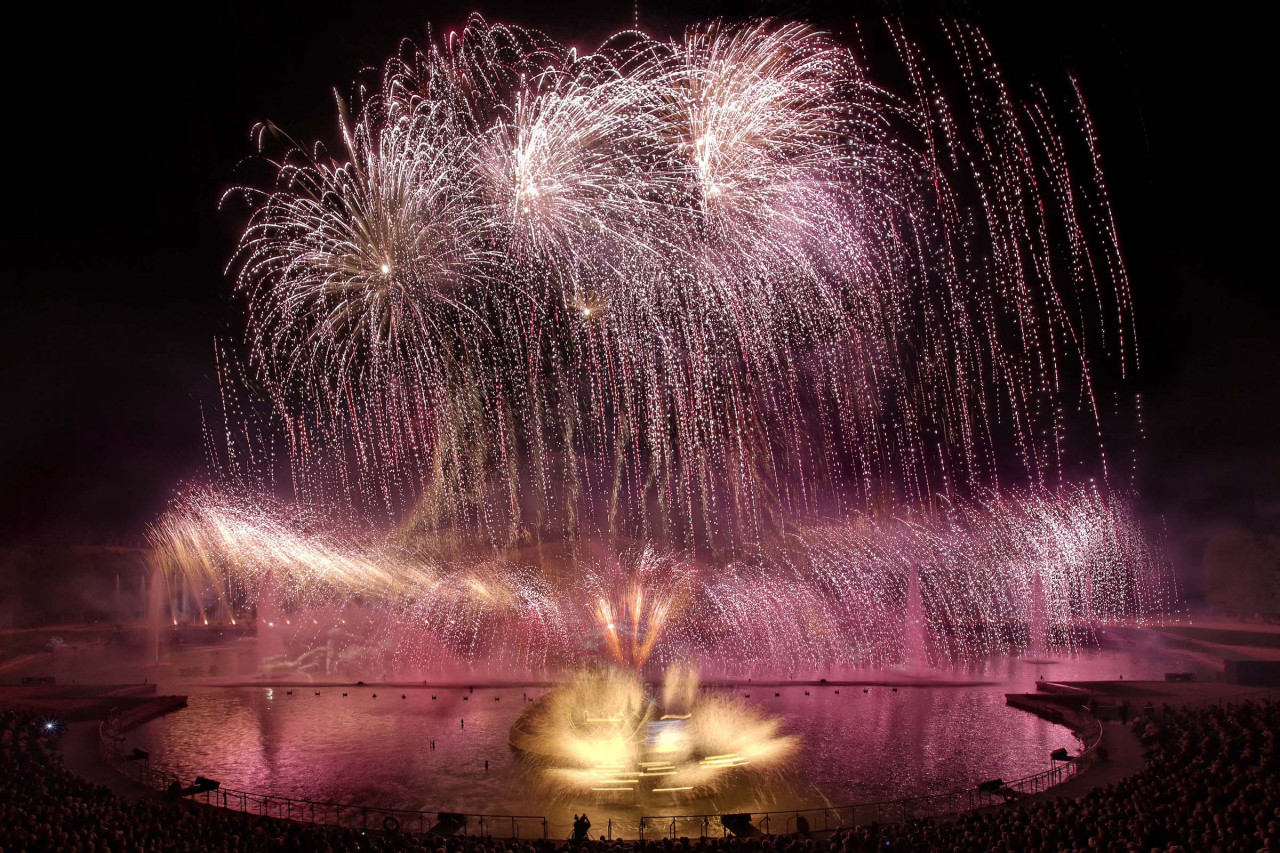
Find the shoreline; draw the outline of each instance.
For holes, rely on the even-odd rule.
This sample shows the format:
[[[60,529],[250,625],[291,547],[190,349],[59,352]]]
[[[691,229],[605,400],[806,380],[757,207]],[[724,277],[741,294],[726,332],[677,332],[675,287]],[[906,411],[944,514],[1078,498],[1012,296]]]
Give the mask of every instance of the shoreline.
[[[1086,774],[1092,778],[1094,762],[1082,763],[1085,755],[1098,746],[1102,734],[1090,747],[1088,721],[1081,715],[1069,713],[1055,723],[1067,728],[1085,746],[1080,755],[1050,771],[1037,773],[1008,783],[1023,789],[1008,788],[984,793],[972,790],[955,790],[940,794],[921,794],[887,800],[852,803],[835,806],[819,803],[760,813],[753,820],[789,826],[797,816],[808,814],[811,825],[827,825],[831,822],[857,824],[909,816],[926,816],[944,820],[1006,801],[1010,804],[1052,791],[1079,778],[1089,789],[1104,783],[1081,779]],[[411,810],[341,803],[311,802],[272,794],[225,789],[202,801],[189,798],[193,805],[237,812],[262,810],[271,818],[271,807],[285,807],[277,819],[326,824],[343,821],[393,818],[400,824],[421,824],[426,814]],[[127,713],[114,718],[124,725],[103,724],[103,735],[92,757],[81,755],[67,765],[77,767],[83,777],[86,759],[97,762],[93,775],[100,784],[104,772],[116,775],[117,782],[108,786],[123,796],[162,796],[162,789],[174,777],[166,768],[139,765],[115,749],[112,741],[142,721],[146,712]],[[646,824],[655,830],[661,824],[690,820],[687,814],[655,809],[663,813],[642,816]],[[768,682],[772,685],[836,686],[847,682]],[[629,836],[637,832],[637,827],[624,828],[614,822],[613,831]],[[765,682],[736,682],[721,686],[766,686]],[[79,743],[79,752],[86,753],[86,743]],[[534,820],[537,816],[524,816],[524,820]],[[923,685],[936,686],[931,682],[919,682]],[[259,682],[247,686],[266,686]]]

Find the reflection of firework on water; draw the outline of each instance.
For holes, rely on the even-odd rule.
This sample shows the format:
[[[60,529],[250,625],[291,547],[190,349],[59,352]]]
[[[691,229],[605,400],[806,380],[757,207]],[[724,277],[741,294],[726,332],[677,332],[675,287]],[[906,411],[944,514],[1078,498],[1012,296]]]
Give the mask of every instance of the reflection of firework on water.
[[[707,693],[699,689],[696,672],[676,667],[666,673],[661,704],[650,696],[637,673],[617,670],[580,672],[525,711],[512,728],[509,740],[540,768],[540,779],[561,796],[592,792],[608,799],[630,802],[653,796],[664,802],[674,798],[703,796],[734,783],[756,780],[780,770],[795,749],[796,738],[779,735],[779,720],[765,716],[735,697]]]
[[[804,527],[765,552],[719,566],[648,546],[595,558],[577,551],[538,564],[532,551],[493,557],[441,559],[377,537],[343,537],[313,519],[285,516],[285,509],[207,491],[188,494],[151,532],[179,614],[221,622],[265,607],[289,617],[288,627],[274,627],[303,646],[317,646],[340,618],[382,649],[388,670],[481,664],[492,670],[526,671],[570,665],[592,655],[633,667],[696,662],[729,673],[810,672],[842,666],[899,664],[910,649],[909,620],[921,621],[925,653],[936,660],[964,661],[1011,647],[1030,648],[1046,643],[1071,649],[1091,639],[1096,629],[1168,613],[1176,601],[1168,568],[1123,504],[1113,504],[1091,488],[1056,493],[997,494],[929,516],[910,514],[884,519],[856,516],[851,521]]]
[[[347,506],[354,518],[411,516],[416,529],[493,545],[603,535],[738,552],[783,531],[792,519],[926,505],[1007,480],[1054,488],[1065,478],[1067,446],[1083,446],[1110,480],[1091,354],[1104,354],[1123,372],[1135,363],[1129,294],[1087,115],[1072,88],[1063,127],[1043,90],[1018,104],[981,35],[965,24],[945,24],[955,74],[935,74],[918,47],[891,25],[891,76],[909,81],[902,96],[872,82],[865,58],[801,24],[704,25],[669,44],[628,32],[583,55],[537,33],[473,19],[460,33],[392,60],[341,119],[342,153],[296,148],[277,159],[269,187],[243,191],[253,209],[234,268],[248,303],[252,378],[272,402],[269,426],[233,423],[244,407],[227,412],[229,444],[266,443],[264,448],[227,447],[226,467],[286,453],[297,497],[314,506]]]

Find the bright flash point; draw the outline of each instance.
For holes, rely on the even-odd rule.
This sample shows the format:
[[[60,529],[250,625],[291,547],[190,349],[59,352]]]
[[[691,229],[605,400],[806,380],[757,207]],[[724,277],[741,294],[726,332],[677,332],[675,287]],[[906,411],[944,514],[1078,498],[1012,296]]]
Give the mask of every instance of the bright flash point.
[[[389,274],[390,270],[390,265],[383,263],[380,268],[383,275]]]

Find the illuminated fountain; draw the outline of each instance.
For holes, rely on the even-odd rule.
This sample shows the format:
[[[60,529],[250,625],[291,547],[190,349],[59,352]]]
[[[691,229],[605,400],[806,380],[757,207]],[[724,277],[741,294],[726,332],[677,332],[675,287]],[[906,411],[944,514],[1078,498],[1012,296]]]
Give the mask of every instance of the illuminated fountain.
[[[165,623],[165,599],[166,579],[161,569],[157,568],[153,573],[147,596],[147,640],[146,645],[150,663],[158,663],[160,658],[161,640],[164,628],[168,627]]]
[[[918,671],[927,666],[927,627],[920,583],[920,575],[918,567],[913,566],[908,571],[907,593],[903,624],[904,636],[904,664],[909,669]]]
[[[1049,643],[1047,623],[1046,600],[1043,583],[1039,571],[1035,571],[1031,579],[1031,598],[1029,608],[1028,631],[1029,635],[1027,649],[1032,656],[1045,657],[1049,651]]]
[[[557,795],[596,794],[611,800],[627,802],[697,798],[735,784],[758,784],[783,768],[795,748],[796,738],[779,734],[781,721],[767,716],[738,699],[701,690],[695,672],[677,667],[667,670],[660,700],[650,695],[637,672],[614,668],[582,672],[529,707],[512,726],[510,742],[540,768],[540,776]]]

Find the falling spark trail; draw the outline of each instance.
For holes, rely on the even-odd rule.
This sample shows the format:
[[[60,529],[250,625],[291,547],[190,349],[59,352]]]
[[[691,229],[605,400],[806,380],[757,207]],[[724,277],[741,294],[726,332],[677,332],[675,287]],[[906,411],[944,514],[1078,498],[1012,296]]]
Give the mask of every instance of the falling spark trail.
[[[1094,128],[1074,79],[1060,116],[1045,86],[1021,101],[979,30],[959,22],[941,26],[948,51],[932,53],[890,22],[886,68],[802,23],[771,21],[697,24],[670,42],[627,31],[582,54],[538,32],[472,18],[460,32],[403,49],[338,109],[338,148],[296,146],[270,125],[257,132],[269,180],[231,191],[250,211],[231,268],[247,309],[246,352],[218,344],[221,421],[206,426],[216,485],[188,489],[151,532],[167,574],[185,579],[204,612],[243,614],[265,587],[284,591],[289,608],[316,613],[315,626],[361,621],[401,660],[555,667],[598,652],[631,667],[722,658],[730,668],[888,664],[901,658],[908,588],[920,599],[932,658],[958,660],[1028,643],[1041,624],[1054,643],[1076,647],[1102,625],[1155,616],[1178,606],[1164,560],[1135,521],[1113,460],[1129,452],[1105,401],[1133,399],[1123,380],[1136,366],[1133,308]]]

